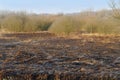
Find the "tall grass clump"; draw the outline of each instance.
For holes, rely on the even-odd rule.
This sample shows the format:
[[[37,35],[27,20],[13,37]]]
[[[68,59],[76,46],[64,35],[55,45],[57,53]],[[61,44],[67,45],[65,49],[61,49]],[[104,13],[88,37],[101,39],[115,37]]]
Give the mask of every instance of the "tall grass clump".
[[[10,16],[4,19],[2,23],[2,26],[5,26],[3,27],[6,31],[19,32],[23,31],[23,30],[22,26],[23,28],[21,19],[13,15],[14,16]]]
[[[90,15],[92,14],[83,16],[78,15],[76,16],[77,15],[71,16],[64,16],[60,18],[53,23],[49,29],[49,31],[57,34],[67,34],[67,35],[71,33],[74,34],[72,33],[76,32],[74,33],[79,32],[81,33],[81,32],[85,33],[96,34],[94,33],[103,34],[119,34],[120,32],[119,22],[115,21],[113,18],[109,17],[103,18],[102,16],[102,18],[98,15]]]
[[[95,17],[90,16],[86,18],[85,19],[84,30],[88,33],[92,33],[92,34],[96,33],[101,34],[119,34],[120,32],[120,28],[118,22],[117,23],[114,19],[113,21],[113,18],[105,18],[107,19],[97,18],[100,16],[93,16]]]
[[[24,27],[23,28],[23,32],[34,32],[38,30],[37,27],[36,22],[37,21],[33,18],[28,17],[28,19],[25,23]]]
[[[64,16],[60,18],[53,23],[49,29],[49,31],[57,34],[65,34],[69,35],[70,33],[79,31],[80,29],[80,24],[74,17],[70,16]]]

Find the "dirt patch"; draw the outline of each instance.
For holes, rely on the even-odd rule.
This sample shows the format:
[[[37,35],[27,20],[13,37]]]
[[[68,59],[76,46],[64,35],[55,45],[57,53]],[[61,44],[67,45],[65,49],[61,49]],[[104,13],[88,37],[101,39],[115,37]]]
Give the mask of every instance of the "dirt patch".
[[[14,80],[93,80],[91,79],[98,80],[102,80],[100,79],[107,80],[119,80],[120,78],[120,36],[83,36],[81,35],[78,39],[64,38],[60,37],[42,38],[34,39],[28,42],[25,42],[20,39],[22,43],[16,44],[14,44],[14,46],[7,46],[0,45],[0,73],[1,79]],[[11,43],[11,40],[6,40],[6,43]],[[0,43],[2,43],[2,39],[1,41]],[[22,38],[23,37],[18,37],[21,38]]]

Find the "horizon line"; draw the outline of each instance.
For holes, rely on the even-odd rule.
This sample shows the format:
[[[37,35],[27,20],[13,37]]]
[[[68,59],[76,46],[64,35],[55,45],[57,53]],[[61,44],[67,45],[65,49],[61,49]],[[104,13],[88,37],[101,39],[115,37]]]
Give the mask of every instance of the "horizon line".
[[[44,12],[32,10],[14,10],[10,9],[12,10],[8,9],[0,9],[0,12],[3,12],[1,11],[6,12],[25,12],[29,14],[66,14],[79,13],[89,11],[98,12],[96,11],[109,10],[113,10],[110,8],[106,8],[102,9],[96,9],[98,10],[92,9],[86,9],[78,11],[68,11],[64,12],[66,11],[54,12],[53,11],[49,12],[45,11],[47,12],[44,11]]]

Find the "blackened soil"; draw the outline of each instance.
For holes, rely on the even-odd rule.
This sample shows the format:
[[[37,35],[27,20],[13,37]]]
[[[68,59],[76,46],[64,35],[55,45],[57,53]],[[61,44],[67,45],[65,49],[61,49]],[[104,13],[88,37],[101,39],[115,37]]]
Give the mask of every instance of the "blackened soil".
[[[103,77],[106,80],[119,80],[120,78],[120,36],[85,36],[81,35],[80,37],[76,39],[70,38],[55,37],[47,38],[43,38],[33,39],[29,41],[23,41],[22,37],[18,40],[13,39],[15,40],[8,39],[6,40],[0,39],[0,73],[1,79],[6,79],[10,80],[11,77],[15,78],[12,80],[29,80],[27,77],[31,78],[30,80],[91,80],[92,78],[96,80],[101,80]]]

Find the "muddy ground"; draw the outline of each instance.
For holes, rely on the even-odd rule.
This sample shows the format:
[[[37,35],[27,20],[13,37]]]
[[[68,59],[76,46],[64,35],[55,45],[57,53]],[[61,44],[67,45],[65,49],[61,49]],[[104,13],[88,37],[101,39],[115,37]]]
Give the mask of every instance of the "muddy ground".
[[[57,37],[53,34],[48,33],[26,34],[22,34],[4,34],[0,39],[0,76],[1,80],[52,80],[120,80],[120,36],[93,36],[81,35],[80,34],[78,38],[71,38]]]

